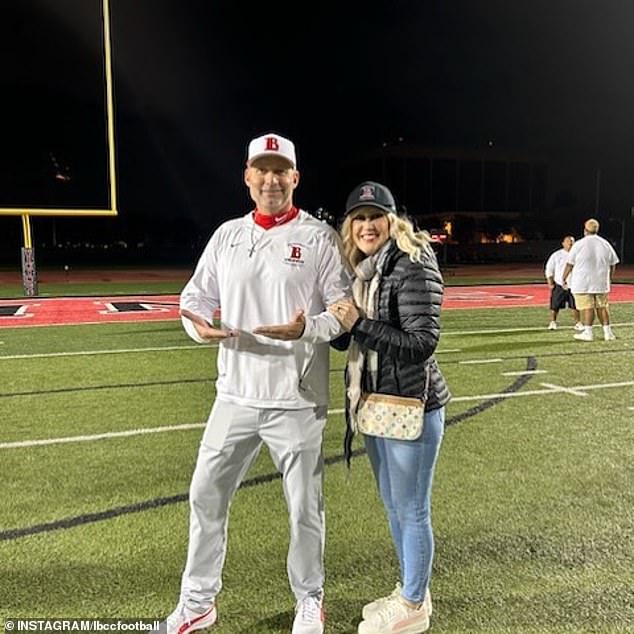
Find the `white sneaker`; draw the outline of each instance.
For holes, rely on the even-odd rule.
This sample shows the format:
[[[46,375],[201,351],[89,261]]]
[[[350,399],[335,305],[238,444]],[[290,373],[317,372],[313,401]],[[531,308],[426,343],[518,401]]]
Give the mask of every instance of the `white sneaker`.
[[[581,322],[577,322],[574,326],[574,330],[580,332],[584,330],[584,326]]]
[[[292,634],[323,634],[325,618],[323,606],[323,593],[317,596],[310,595],[301,600],[297,601],[295,612],[295,616],[292,630]]]
[[[584,341],[593,341],[593,335],[590,333],[586,333],[585,331],[573,335],[575,340]]]
[[[551,321],[548,326],[548,330],[556,330],[557,328],[557,324],[555,321]]]
[[[379,610],[370,618],[361,622],[358,627],[358,634],[419,634],[428,630],[430,626],[430,617],[423,603],[419,608],[415,609],[408,606],[399,596],[385,601]]]
[[[385,602],[394,598],[401,596],[402,587],[400,583],[397,583],[393,592],[387,596],[379,598],[372,602],[365,605],[362,609],[362,619],[367,620],[373,616],[380,609]],[[427,611],[430,618],[432,614],[432,604],[430,591],[427,588],[425,595],[423,605]]]
[[[217,612],[215,603],[210,606],[207,610],[201,613],[193,611],[187,608],[180,602],[176,608],[159,627],[159,632],[166,632],[166,634],[188,634],[191,632],[208,628],[215,624],[217,620]],[[162,629],[165,624],[166,630]]]
[[[611,330],[607,332],[604,332],[604,340],[607,341],[611,341],[616,340],[616,338],[613,332]]]

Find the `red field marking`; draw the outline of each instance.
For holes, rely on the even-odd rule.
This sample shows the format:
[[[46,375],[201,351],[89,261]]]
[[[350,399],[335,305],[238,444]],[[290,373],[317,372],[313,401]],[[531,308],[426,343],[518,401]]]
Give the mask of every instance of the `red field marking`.
[[[174,320],[179,319],[178,307],[179,295],[142,295],[138,296],[116,296],[97,298],[32,298],[0,300],[0,327],[15,327],[109,323]],[[546,284],[538,285],[509,285],[446,287],[443,309],[462,309],[531,306],[549,307],[549,290]],[[610,296],[611,303],[634,302],[634,285],[614,284]]]
[[[550,290],[546,284],[536,285],[509,285],[446,287],[443,303],[443,309],[459,309],[505,307],[532,306],[543,306],[547,308],[549,304]],[[634,285],[614,284],[611,289],[610,296],[610,303],[634,302]]]
[[[108,323],[171,320],[179,319],[177,295],[167,296],[168,295],[144,296],[122,296],[98,298],[39,298],[0,300],[0,327],[67,325],[95,323]]]

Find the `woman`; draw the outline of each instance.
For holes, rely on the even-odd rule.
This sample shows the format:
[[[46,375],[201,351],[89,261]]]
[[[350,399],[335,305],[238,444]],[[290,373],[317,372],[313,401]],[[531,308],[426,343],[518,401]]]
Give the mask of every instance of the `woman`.
[[[443,293],[443,281],[427,233],[416,232],[409,221],[397,215],[393,196],[385,186],[368,180],[356,187],[346,201],[346,215],[341,231],[345,256],[354,271],[354,301],[341,300],[329,307],[348,333],[332,343],[339,349],[349,348],[346,371],[347,409],[346,457],[350,457],[352,437],[356,431],[356,414],[362,392],[369,392],[422,398],[426,397],[423,433],[417,440],[398,440],[364,435],[365,443],[380,495],[384,504],[400,566],[401,581],[391,594],[364,606],[358,634],[417,634],[428,629],[432,607],[429,586],[434,546],[430,515],[430,503],[433,474],[444,430],[445,405],[451,397],[433,355],[440,336],[440,312]]]

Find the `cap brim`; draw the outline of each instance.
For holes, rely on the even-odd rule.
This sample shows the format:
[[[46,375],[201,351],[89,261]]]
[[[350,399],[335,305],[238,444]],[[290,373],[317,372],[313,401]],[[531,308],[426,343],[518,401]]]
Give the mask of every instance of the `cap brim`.
[[[381,205],[375,202],[370,201],[366,202],[361,201],[356,203],[351,207],[346,210],[346,215],[357,209],[361,207],[372,207],[377,208],[387,214],[388,213],[395,212],[395,210]]]
[[[283,155],[278,152],[262,152],[253,156],[248,159],[248,164],[251,165],[255,161],[261,158],[270,157],[274,157],[279,158],[283,160],[288,163],[291,167],[295,168],[296,166],[294,162],[286,156]]]

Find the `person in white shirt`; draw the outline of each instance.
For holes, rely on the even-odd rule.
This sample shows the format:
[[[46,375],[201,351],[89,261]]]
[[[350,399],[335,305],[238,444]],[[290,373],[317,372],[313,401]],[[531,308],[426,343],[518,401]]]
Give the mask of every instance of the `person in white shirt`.
[[[550,321],[548,330],[557,330],[557,319],[559,310],[569,307],[572,311],[575,324],[575,330],[582,331],[584,327],[580,321],[580,314],[576,307],[574,297],[568,285],[568,278],[564,279],[563,274],[564,269],[567,262],[568,253],[575,241],[574,237],[568,235],[563,238],[562,243],[562,247],[551,254],[547,260],[545,267],[545,276],[549,287],[551,291],[550,300]]]
[[[335,230],[293,205],[293,194],[299,182],[294,143],[285,138],[271,132],[250,141],[244,180],[256,208],[242,217],[225,222],[213,234],[180,298],[182,321],[187,334],[198,343],[218,343],[216,396],[201,442],[190,489],[190,520],[188,554],[181,585],[180,602],[166,621],[167,634],[185,634],[214,625],[217,619],[216,598],[222,587],[222,571],[226,555],[228,510],[235,493],[264,443],[281,475],[289,514],[290,538],[287,562],[288,577],[296,602],[292,634],[322,634],[324,630],[323,591],[324,521],[322,437],[326,421],[329,387],[329,341],[344,332],[337,319],[325,309],[336,301],[351,296],[350,280]],[[213,313],[221,309],[220,327],[213,326]]]
[[[595,311],[598,318],[603,327],[603,334],[606,341],[614,340],[615,336],[610,326],[609,305],[608,301],[611,282],[616,265],[619,259],[612,245],[606,240],[598,235],[599,223],[596,219],[592,218],[586,221],[584,227],[584,237],[575,243],[569,252],[566,265],[563,273],[564,279],[568,279],[568,275],[572,272],[570,287],[575,299],[577,307],[580,311],[584,330],[574,335],[575,339],[582,341],[593,341],[592,327]]]

